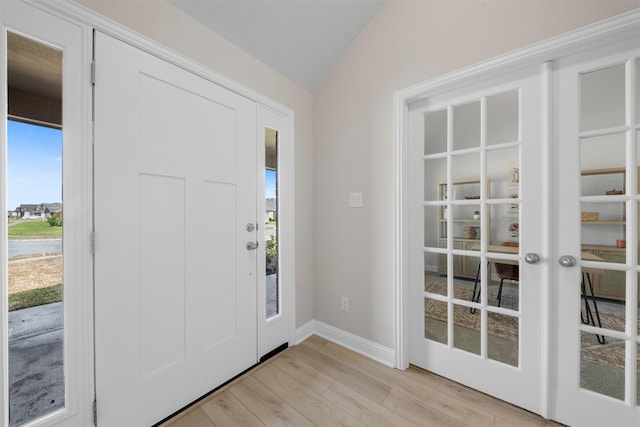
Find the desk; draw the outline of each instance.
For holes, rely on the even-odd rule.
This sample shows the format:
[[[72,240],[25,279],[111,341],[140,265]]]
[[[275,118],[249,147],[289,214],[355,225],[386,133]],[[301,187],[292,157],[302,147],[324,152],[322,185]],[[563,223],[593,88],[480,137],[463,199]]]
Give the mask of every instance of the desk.
[[[597,322],[597,327],[602,327],[601,321],[594,292],[591,276],[592,272],[600,271],[599,269],[587,268],[582,268],[581,295],[585,305],[585,315],[583,315],[581,309],[581,320],[583,324],[590,324],[595,327]],[[507,246],[487,245],[487,252],[510,254],[518,254],[519,248]],[[472,302],[479,302],[481,291],[478,287],[481,263],[479,261],[477,269],[472,298]],[[588,252],[581,252],[581,259],[588,261],[605,261],[593,253]],[[499,259],[499,263],[504,264],[519,265],[519,261]],[[604,335],[595,335],[600,344],[605,344],[606,342]],[[475,250],[480,250],[480,245],[475,245],[470,249]],[[475,314],[478,309],[470,308],[470,313]],[[491,262],[496,262],[491,260],[486,263],[490,266]],[[591,304],[594,306],[592,311]],[[498,298],[500,299],[500,290]]]
[[[488,245],[486,249],[490,252],[509,254],[519,254],[519,247],[495,245]],[[478,287],[481,263],[479,261],[478,263],[472,297],[472,302],[479,302],[481,291]],[[519,266],[519,261],[515,260],[508,260],[500,259],[498,263],[503,264]],[[503,279],[501,279],[498,295],[498,306],[500,306],[502,287],[502,283]],[[478,244],[471,247],[471,250],[480,251],[480,245]],[[476,309],[474,308],[470,308],[470,313],[475,315]],[[487,263],[488,267],[494,261],[489,260]]]

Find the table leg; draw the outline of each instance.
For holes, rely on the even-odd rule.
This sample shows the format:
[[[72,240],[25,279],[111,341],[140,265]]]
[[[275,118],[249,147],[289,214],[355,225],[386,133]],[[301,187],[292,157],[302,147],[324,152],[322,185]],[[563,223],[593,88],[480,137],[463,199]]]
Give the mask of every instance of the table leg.
[[[602,327],[601,321],[594,292],[591,278],[589,272],[583,272],[582,275],[581,289],[583,298],[585,303],[585,316],[583,316],[581,311],[581,320],[583,324],[590,324],[595,327],[597,319],[597,326]],[[605,344],[606,342],[605,335],[595,335],[600,344]],[[594,318],[589,302],[589,298],[591,299],[596,317]],[[588,291],[585,283],[585,277],[589,287]],[[592,296],[587,295],[589,290]]]
[[[479,281],[481,266],[481,261],[479,258],[478,265],[475,280],[473,292],[472,297],[472,302],[479,302],[480,297],[481,289],[477,289]],[[477,311],[477,309],[475,308],[470,308],[470,313],[474,315]],[[476,294],[476,290],[477,292],[477,297]]]

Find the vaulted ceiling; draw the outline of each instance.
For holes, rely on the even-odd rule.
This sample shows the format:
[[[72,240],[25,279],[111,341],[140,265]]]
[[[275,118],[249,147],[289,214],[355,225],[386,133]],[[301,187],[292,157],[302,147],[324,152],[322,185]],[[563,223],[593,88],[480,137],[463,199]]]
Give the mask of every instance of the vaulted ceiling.
[[[251,54],[283,75],[311,92],[315,91],[321,84],[334,66],[351,45],[358,35],[376,14],[384,2],[382,0],[169,0],[171,4]]]

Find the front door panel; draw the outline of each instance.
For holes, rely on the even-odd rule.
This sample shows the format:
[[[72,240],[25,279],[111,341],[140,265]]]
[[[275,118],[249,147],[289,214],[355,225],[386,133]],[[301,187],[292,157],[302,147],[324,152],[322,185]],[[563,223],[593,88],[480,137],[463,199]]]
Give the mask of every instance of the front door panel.
[[[159,421],[256,362],[256,251],[246,249],[246,243],[256,240],[256,232],[247,231],[246,223],[256,223],[256,108],[255,103],[133,47],[99,33],[96,37],[95,132],[96,326],[96,372],[99,425],[149,425]]]

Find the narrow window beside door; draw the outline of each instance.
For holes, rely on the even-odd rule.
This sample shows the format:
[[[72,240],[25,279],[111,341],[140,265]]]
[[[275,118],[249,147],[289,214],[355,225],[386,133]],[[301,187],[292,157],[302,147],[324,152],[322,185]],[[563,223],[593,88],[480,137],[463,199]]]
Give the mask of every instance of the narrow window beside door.
[[[9,406],[9,426],[17,426],[32,421],[65,406],[65,381],[63,351],[64,332],[63,325],[63,270],[62,237],[63,210],[62,197],[62,51],[9,32],[7,36],[9,116],[7,126],[7,188],[3,189],[7,199],[8,242],[7,277],[8,288]]]
[[[266,253],[266,319],[272,318],[280,313],[280,286],[278,278],[278,265],[279,261],[278,252],[278,138],[278,131],[266,127],[265,132],[265,221]]]

